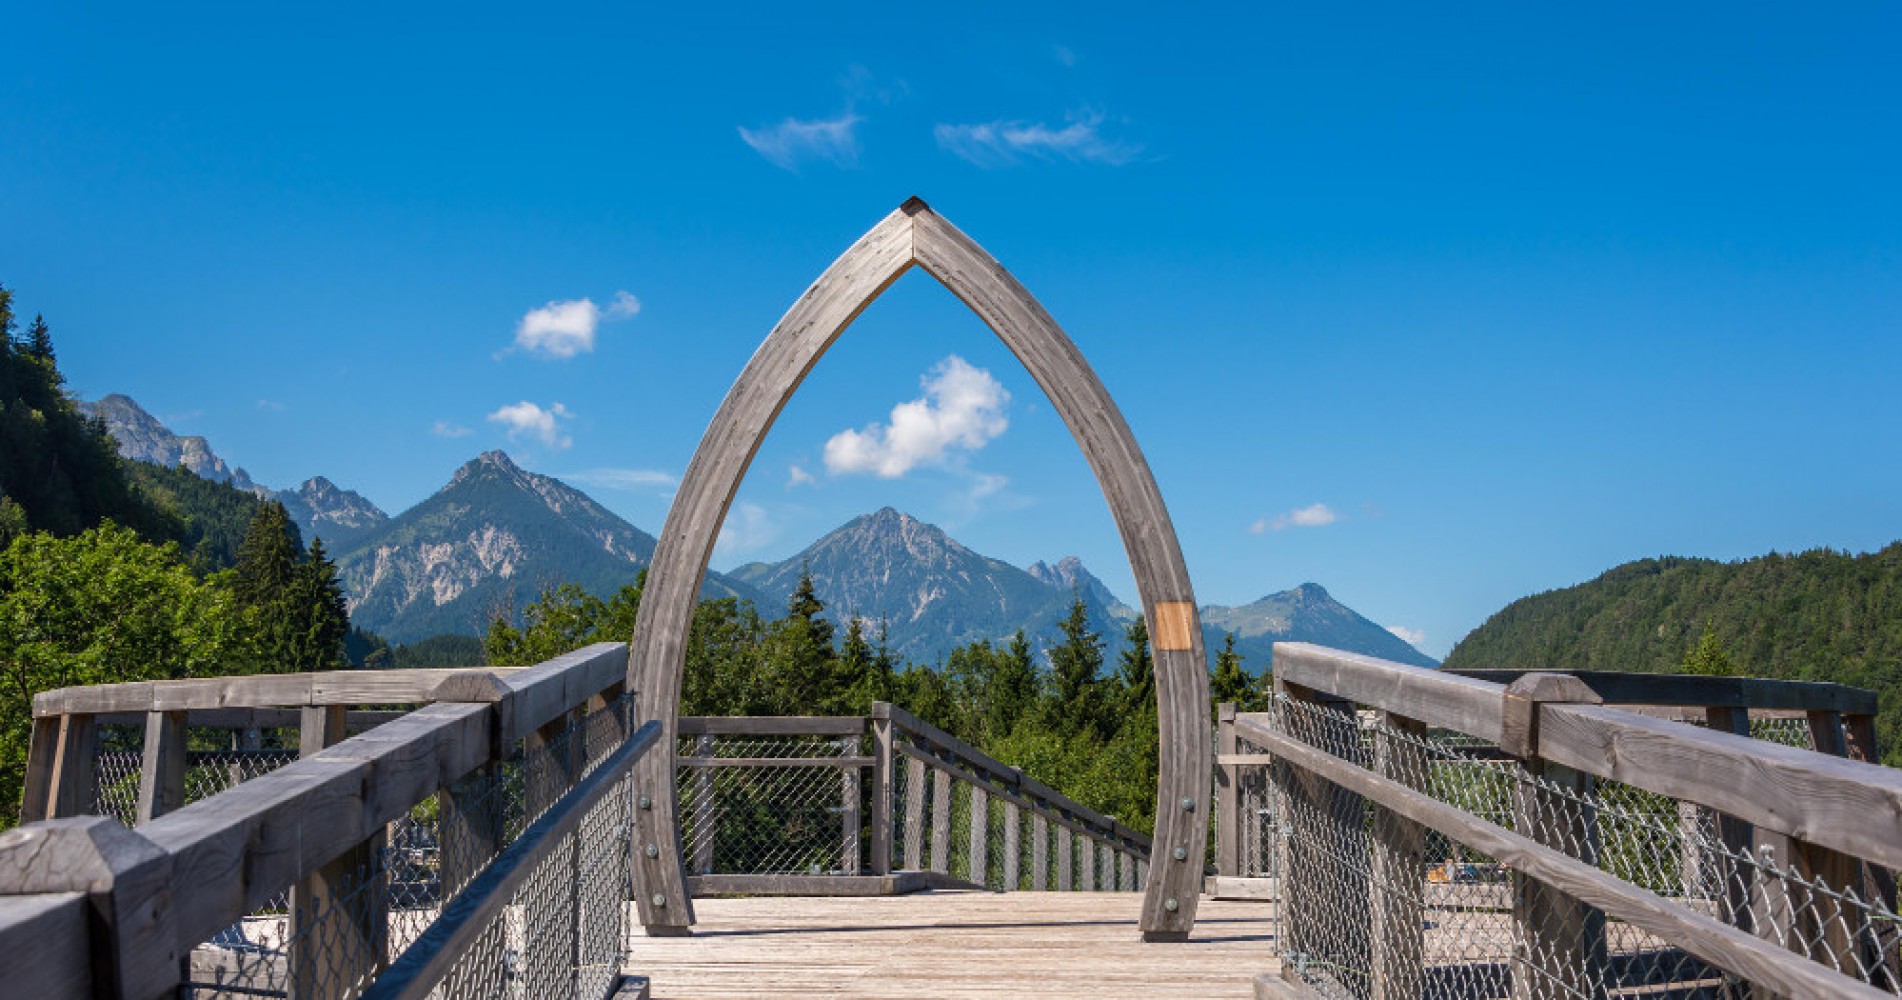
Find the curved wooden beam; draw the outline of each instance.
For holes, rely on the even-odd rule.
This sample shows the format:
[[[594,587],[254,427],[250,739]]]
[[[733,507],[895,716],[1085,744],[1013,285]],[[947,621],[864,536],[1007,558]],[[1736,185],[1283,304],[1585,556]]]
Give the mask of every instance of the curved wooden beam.
[[[1192,928],[1201,886],[1212,770],[1207,667],[1192,588],[1173,526],[1149,468],[1117,406],[1078,350],[1038,301],[991,256],[915,197],[869,230],[801,296],[757,350],[716,412],[680,484],[649,569],[630,653],[627,684],[638,692],[636,724],[661,719],[666,737],[637,767],[643,849],[634,860],[636,902],[649,934],[685,933],[693,918],[676,823],[673,743],[688,631],[709,558],[741,479],[778,414],[823,353],[864,309],[914,264],[925,269],[985,321],[1041,386],[1075,437],[1102,488],[1131,561],[1156,657],[1161,755],[1155,830],[1141,928],[1148,940],[1181,940]]]

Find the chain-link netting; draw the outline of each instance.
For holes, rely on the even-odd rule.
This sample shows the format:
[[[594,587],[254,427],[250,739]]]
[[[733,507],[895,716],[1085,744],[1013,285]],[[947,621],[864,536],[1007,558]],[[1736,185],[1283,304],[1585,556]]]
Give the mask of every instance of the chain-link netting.
[[[203,800],[249,779],[264,775],[298,759],[295,729],[237,730],[207,727],[188,727],[183,803]],[[127,826],[137,825],[143,761],[144,726],[115,724],[98,727],[98,749],[95,758],[94,814],[112,817]]]
[[[689,874],[859,874],[864,856],[862,825],[866,807],[860,760],[861,746],[861,736],[688,735],[678,738],[676,786],[680,801],[681,841]]]
[[[418,804],[369,842],[352,849],[290,889],[282,904],[248,915],[193,950],[181,997],[268,996],[343,997],[356,995],[432,925],[443,908],[531,823],[621,743],[629,729],[631,700],[624,698],[523,741],[508,759],[479,769]],[[601,997],[618,977],[625,944],[631,849],[630,781],[622,781],[542,862],[473,948],[467,950],[437,993],[443,996],[534,997],[555,995]]]
[[[1491,997],[1766,996],[1761,986],[1540,883],[1449,836],[1375,806],[1347,789],[1285,761],[1265,768],[1271,821],[1268,869],[1291,873],[1279,883],[1281,928],[1274,946],[1286,965],[1323,996]],[[1731,924],[1876,988],[1902,994],[1897,940],[1902,937],[1891,872],[1840,855],[1801,848],[1709,809],[1619,783],[1509,757],[1487,742],[1366,712],[1281,697],[1275,703],[1272,724],[1278,732],[1576,858],[1670,901]],[[1767,732],[1788,734],[1783,719]]]

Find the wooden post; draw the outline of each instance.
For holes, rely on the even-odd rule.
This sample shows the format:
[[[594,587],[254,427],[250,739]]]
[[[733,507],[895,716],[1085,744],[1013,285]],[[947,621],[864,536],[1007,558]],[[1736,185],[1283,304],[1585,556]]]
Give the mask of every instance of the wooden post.
[[[886,876],[892,872],[894,790],[892,726],[887,702],[873,705],[872,729],[874,754],[871,797],[871,873]]]
[[[1500,749],[1519,758],[1524,776],[1515,789],[1514,830],[1591,865],[1598,863],[1599,845],[1591,776],[1546,761],[1538,755],[1540,705],[1548,703],[1600,704],[1603,700],[1577,678],[1562,673],[1528,673],[1507,687],[1501,717]],[[1557,889],[1514,871],[1512,877],[1516,959],[1512,979],[1514,1000],[1530,1000],[1560,993],[1592,997],[1605,996],[1609,985],[1604,914]]]
[[[187,766],[186,737],[187,713],[182,711],[153,711],[146,714],[137,821],[141,825],[184,805]]]
[[[949,851],[951,834],[952,788],[951,775],[946,771],[933,768],[934,785],[933,790],[930,870],[941,873],[949,873]]]
[[[1020,887],[1020,834],[1021,822],[1019,806],[1013,801],[1005,800],[1004,807],[1003,872],[1002,877],[1004,891],[1017,891]]]
[[[438,790],[439,836],[439,903],[445,903],[463,888],[472,877],[501,851],[504,826],[505,801],[499,782],[499,767],[492,762],[483,765],[463,778]]]
[[[841,800],[842,874],[855,876],[861,873],[862,860],[861,849],[860,768],[856,765],[841,766]],[[839,748],[841,756],[857,756],[859,737],[840,737]]]
[[[1424,990],[1424,906],[1423,883],[1426,870],[1426,828],[1377,805],[1373,811],[1372,843],[1371,958],[1372,997],[1376,1000],[1417,1000]],[[1427,728],[1421,721],[1382,711],[1375,746],[1375,773],[1411,788],[1423,791],[1429,784],[1431,761],[1424,747],[1408,737],[1425,741]]]
[[[97,730],[91,714],[68,714],[59,717],[59,729],[51,774],[50,819],[90,814],[95,808],[96,782]]]
[[[1216,771],[1217,807],[1216,832],[1216,865],[1218,874],[1224,876],[1239,876],[1244,874],[1240,864],[1240,846],[1244,829],[1239,790],[1239,770],[1235,764],[1218,764]],[[1231,701],[1217,705],[1217,727],[1218,755],[1230,755],[1238,752],[1238,743],[1234,729],[1236,706]]]
[[[908,759],[905,804],[904,845],[903,866],[909,870],[925,870],[924,851],[924,823],[926,792],[926,768],[923,762],[916,759]]]
[[[1830,919],[1837,907],[1835,901],[1814,891],[1812,885],[1819,881],[1838,892],[1853,891],[1860,893],[1863,886],[1862,864],[1856,857],[1803,841],[1792,841],[1795,871],[1804,881],[1792,885],[1791,898],[1797,917],[1798,940],[1808,943],[1808,957],[1852,977],[1863,978],[1859,959],[1860,943],[1853,940],[1844,920]],[[1811,710],[1806,713],[1814,750],[1834,756],[1847,757],[1849,753],[1844,723],[1840,712]]]
[[[968,860],[968,880],[977,886],[986,886],[988,882],[988,854],[989,808],[988,793],[981,787],[972,784],[970,791],[969,841]]]
[[[1716,903],[1717,919],[1746,931],[1752,930],[1751,894],[1754,866],[1745,866],[1738,858],[1751,854],[1754,843],[1753,827],[1749,822],[1721,813],[1715,813],[1715,827],[1723,852],[1703,864],[1706,879],[1717,883]],[[1733,706],[1710,706],[1705,709],[1706,726],[1712,730],[1748,737],[1750,732],[1747,708]]]
[[[1052,888],[1049,877],[1049,826],[1047,818],[1039,811],[1032,815],[1032,848],[1031,889],[1044,892]]]
[[[382,861],[387,841],[386,829],[379,829],[374,835],[325,864],[291,887],[288,959],[291,996],[297,1000],[328,1000],[356,995],[388,962],[388,876]],[[344,706],[307,706],[300,712],[300,756],[312,755],[344,738]],[[242,739],[253,748],[261,746],[261,733],[250,727]]]
[[[1870,952],[1865,959],[1869,967],[1882,969],[1886,982],[1873,976],[1871,981],[1893,990],[1902,988],[1902,927],[1887,925],[1874,931],[1866,945]],[[1880,758],[1874,715],[1860,713],[1844,713],[1842,717],[1846,754],[1852,759],[1868,763],[1880,763]],[[1864,864],[1861,898],[1877,901],[1891,912],[1897,912],[1898,894],[1894,871],[1880,864]]]
[[[1132,891],[1140,888],[1135,877],[1135,859],[1129,852],[1118,852],[1119,876],[1119,883],[1118,888],[1124,891]]]
[[[1073,877],[1073,853],[1072,834],[1068,826],[1059,824],[1057,828],[1057,890],[1062,891],[1074,891],[1076,887]]]
[[[53,778],[63,724],[63,716],[35,717],[32,721],[20,819],[21,824],[51,819],[54,796]]]
[[[693,767],[693,798],[690,806],[694,820],[694,838],[691,847],[691,869],[698,874],[713,874],[715,870],[715,852],[717,836],[718,812],[716,800],[714,768],[707,766]],[[697,737],[695,744],[695,757],[711,760],[715,752],[715,737],[709,733]]]
[[[1095,891],[1096,887],[1095,841],[1093,837],[1083,836],[1078,838],[1079,856],[1078,872],[1079,878],[1079,891]]]

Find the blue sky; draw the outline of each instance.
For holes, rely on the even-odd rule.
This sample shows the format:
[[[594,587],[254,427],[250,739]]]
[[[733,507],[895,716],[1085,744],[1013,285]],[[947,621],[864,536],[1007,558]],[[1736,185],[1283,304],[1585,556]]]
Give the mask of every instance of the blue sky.
[[[1438,656],[1506,602],[1650,554],[1738,557],[1819,546],[1866,551],[1902,536],[1902,196],[1902,6],[1788,5],[1106,6],[1027,14],[1016,5],[665,10],[626,7],[40,5],[10,12],[0,98],[0,281],[48,319],[77,394],[125,393],[273,486],[322,473],[395,512],[425,497],[476,451],[504,446],[526,466],[571,479],[650,532],[727,384],[791,300],[860,233],[912,193],[922,196],[1012,268],[1069,331],[1119,400],[1160,479],[1203,601],[1238,604],[1309,579]],[[786,555],[851,515],[888,503],[945,526],[977,550],[1022,564],[1074,552],[1127,598],[1134,591],[1107,508],[1065,430],[1024,371],[949,294],[914,272],[865,313],[789,406],[755,463],[715,566]]]

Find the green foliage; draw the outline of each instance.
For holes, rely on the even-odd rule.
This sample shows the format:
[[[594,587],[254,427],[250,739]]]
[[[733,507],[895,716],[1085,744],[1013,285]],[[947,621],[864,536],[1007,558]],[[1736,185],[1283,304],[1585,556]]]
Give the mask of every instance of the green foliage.
[[[1877,723],[1886,764],[1902,766],[1902,541],[1872,553],[1856,555],[1828,550],[1769,555],[1732,562],[1678,558],[1648,559],[1622,565],[1585,584],[1521,599],[1499,611],[1452,650],[1444,664],[1449,668],[1669,671],[1685,665],[1687,648],[1695,655],[1706,633],[1739,675],[1835,682],[1877,690],[1881,705]]]
[[[1679,673],[1707,676],[1733,676],[1737,674],[1736,666],[1708,621],[1697,642],[1685,655],[1678,668]]]
[[[1103,648],[1099,634],[1090,629],[1087,606],[1080,595],[1074,598],[1067,615],[1060,624],[1062,641],[1050,650],[1051,669],[1050,680],[1052,696],[1046,706],[1046,717],[1057,732],[1067,737],[1083,735],[1105,738],[1114,727],[1098,674],[1103,663]]]
[[[246,672],[294,672],[341,668],[348,665],[343,643],[349,630],[349,618],[336,568],[319,540],[313,543],[308,553],[302,553],[298,530],[281,503],[266,501],[259,506],[248,527],[233,574],[235,595],[252,611],[261,655]]]
[[[391,665],[398,669],[483,666],[488,664],[481,640],[471,636],[453,634],[436,636],[413,643],[397,645],[391,649]]]
[[[154,519],[159,526],[157,535],[147,531],[148,540],[176,540],[203,573],[236,566],[239,553],[250,524],[265,501],[255,494],[204,478],[183,467],[169,468],[145,462],[121,460],[122,469],[137,493],[154,509]]]
[[[1217,656],[1216,666],[1210,680],[1211,703],[1234,702],[1239,712],[1262,711],[1267,706],[1260,683],[1242,668],[1242,659],[1235,649],[1235,636],[1233,632],[1225,634],[1224,644]]]
[[[63,686],[240,673],[260,656],[252,613],[235,596],[228,573],[202,578],[193,573],[176,545],[155,546],[140,540],[132,531],[107,523],[69,538],[38,532],[16,538],[0,555],[0,817],[9,823],[18,813],[33,694]]]

